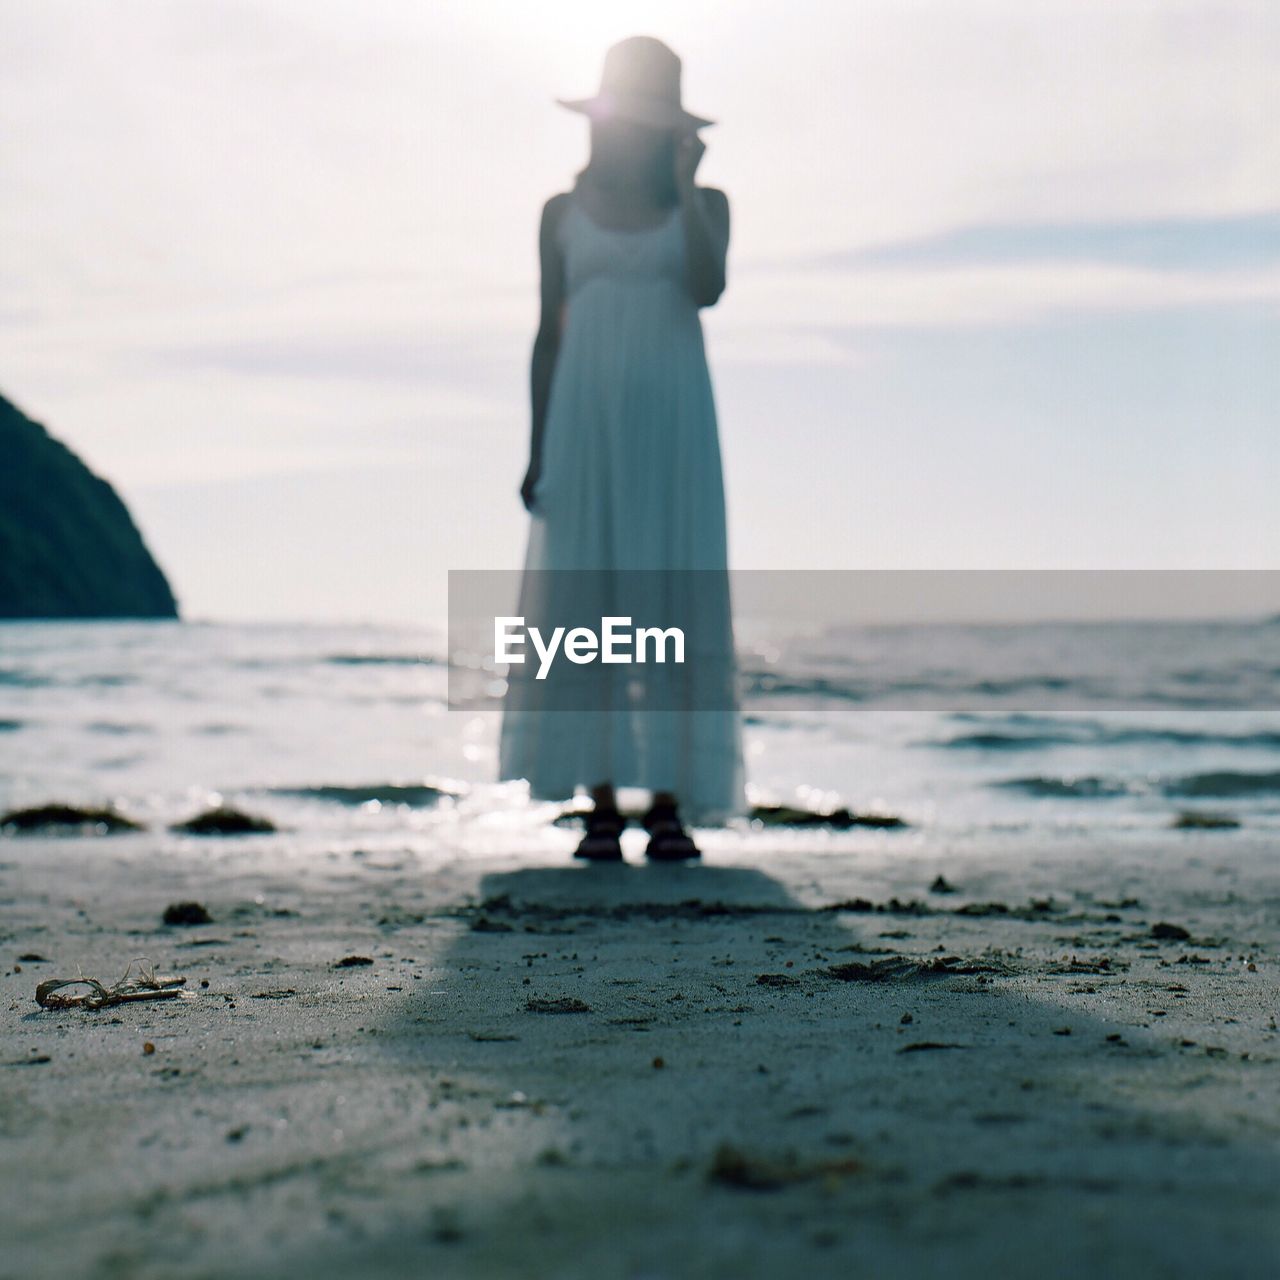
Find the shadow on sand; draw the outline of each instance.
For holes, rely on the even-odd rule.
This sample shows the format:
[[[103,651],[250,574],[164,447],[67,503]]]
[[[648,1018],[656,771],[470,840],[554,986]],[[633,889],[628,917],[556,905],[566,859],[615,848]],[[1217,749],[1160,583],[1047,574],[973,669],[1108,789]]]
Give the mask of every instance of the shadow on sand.
[[[1239,1088],[1234,1076],[1211,1082],[1204,1057],[1193,1058],[1133,1016],[1157,997],[1151,982],[1126,995],[1125,967],[1056,970],[1046,957],[1058,948],[1031,917],[966,918],[948,909],[812,910],[761,870],[723,866],[646,867],[540,867],[483,876],[475,900],[458,909],[449,946],[377,1040],[406,1082],[394,1229],[307,1263],[323,1272],[590,1277],[833,1275],[1265,1275],[1280,1254],[1268,1207],[1280,1170],[1275,1150],[1213,1105],[1185,1106],[1188,1089]],[[1084,993],[1111,990],[1117,1003],[1105,1016],[1085,1012]]]

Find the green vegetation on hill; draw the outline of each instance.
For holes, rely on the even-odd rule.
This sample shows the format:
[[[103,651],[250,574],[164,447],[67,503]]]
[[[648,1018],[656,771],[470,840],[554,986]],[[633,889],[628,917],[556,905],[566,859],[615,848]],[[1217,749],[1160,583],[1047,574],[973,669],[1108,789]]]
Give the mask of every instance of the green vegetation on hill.
[[[69,449],[48,435],[45,429],[0,395],[0,618],[176,618],[178,608],[166,578],[148,551],[125,506],[110,484],[93,474]]]

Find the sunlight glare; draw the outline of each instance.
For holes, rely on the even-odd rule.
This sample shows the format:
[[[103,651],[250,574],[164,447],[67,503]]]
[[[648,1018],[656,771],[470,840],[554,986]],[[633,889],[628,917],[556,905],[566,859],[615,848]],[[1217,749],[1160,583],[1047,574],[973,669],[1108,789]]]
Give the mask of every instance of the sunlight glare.
[[[611,44],[627,36],[641,34],[657,36],[682,52],[682,43],[700,29],[704,32],[729,14],[731,7],[727,0],[712,0],[696,5],[678,0],[618,0],[606,4],[595,0],[547,0],[534,6],[522,0],[493,0],[467,10],[467,21],[503,52],[544,68],[563,83],[562,96],[586,96],[595,90],[603,51]]]

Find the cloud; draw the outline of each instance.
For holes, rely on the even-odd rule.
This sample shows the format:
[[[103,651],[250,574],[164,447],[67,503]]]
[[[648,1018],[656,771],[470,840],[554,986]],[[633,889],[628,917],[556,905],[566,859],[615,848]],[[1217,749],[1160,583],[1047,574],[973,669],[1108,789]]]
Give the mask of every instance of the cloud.
[[[484,340],[443,340],[391,332],[376,336],[354,333],[320,338],[304,335],[159,347],[147,353],[146,362],[157,368],[214,371],[239,377],[386,383],[435,388],[446,386],[477,392],[492,388],[496,372],[518,378],[518,368],[525,355],[523,334],[518,347],[505,333]]]
[[[1280,315],[1280,262],[1265,270],[1201,271],[1156,270],[1124,265],[1060,260],[977,264],[945,263],[828,268],[824,270],[771,269],[739,273],[733,312],[716,331],[717,350],[737,360],[739,351],[761,359],[760,338],[785,332],[795,335],[837,330],[950,329],[988,330],[1013,326],[1037,327],[1068,316],[1092,321],[1114,315],[1197,310],[1207,316],[1225,315],[1229,308],[1250,308],[1258,319]],[[827,347],[827,358],[839,358],[838,348]],[[822,359],[822,350],[813,348],[814,358]]]
[[[1023,220],[972,224],[850,249],[752,261],[737,268],[733,309],[721,332],[720,348],[731,359],[795,360],[818,363],[849,358],[848,336],[951,329],[994,330],[1071,321],[1099,322],[1112,315],[1194,312],[1207,321],[1247,313],[1255,324],[1280,317],[1280,209],[1244,215],[1044,222]]]
[[[1247,215],[1087,221],[995,223],[959,227],[936,234],[799,259],[795,266],[826,270],[897,267],[1003,266],[1021,263],[1062,263],[1121,266],[1151,270],[1206,271],[1240,271],[1280,264],[1280,211],[1270,210]]]

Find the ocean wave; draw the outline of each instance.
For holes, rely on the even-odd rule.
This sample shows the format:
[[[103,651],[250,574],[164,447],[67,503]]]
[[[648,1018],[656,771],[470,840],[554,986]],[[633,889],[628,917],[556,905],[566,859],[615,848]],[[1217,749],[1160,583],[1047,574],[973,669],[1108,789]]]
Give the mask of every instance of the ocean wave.
[[[1234,797],[1280,793],[1280,771],[1258,772],[1214,771],[1193,774],[1168,782],[1163,789],[1167,795],[1182,797]]]
[[[339,654],[326,655],[322,661],[331,665],[348,666],[432,666],[440,665],[440,659],[426,654]]]
[[[1022,751],[1044,749],[1064,745],[1076,745],[1093,740],[1074,734],[1066,733],[1012,734],[993,731],[987,731],[960,735],[947,739],[930,741],[923,744],[947,749],[971,749],[1001,751]]]
[[[1253,710],[1280,705],[1275,673],[1252,673],[1242,670],[1207,672],[1193,681],[1171,676],[1138,677],[1125,671],[1064,676],[1050,673],[1031,673],[1007,676],[936,676],[870,672],[854,677],[822,672],[810,673],[783,670],[742,669],[743,695],[763,700],[785,701],[791,699],[921,708],[931,703],[935,709],[949,711],[957,705],[972,704],[975,714],[989,706],[991,715],[1019,700],[1047,712],[1081,710]]]
[[[444,789],[426,784],[387,784],[361,786],[329,785],[272,788],[272,794],[350,806],[360,806],[373,803],[414,807],[430,807],[446,796],[454,794]]]
[[[947,739],[930,741],[927,745],[951,749],[973,749],[999,751],[1023,751],[1065,746],[1083,746],[1094,747],[1142,745],[1208,746],[1249,749],[1280,750],[1280,731],[1229,732],[1134,727],[1118,728],[1086,723],[1075,727],[1064,725],[1061,729],[1027,733],[1011,733],[995,730],[971,732]]]
[[[50,678],[29,670],[18,668],[0,668],[0,686],[15,688],[39,688],[46,687],[52,683]]]
[[[1074,692],[1083,698],[1107,701],[1107,695],[1098,691],[1093,682],[1057,676],[1024,676],[1005,679],[945,680],[923,678],[843,679],[824,675],[804,676],[763,671],[744,671],[744,691],[747,696],[782,699],[788,697],[823,699],[853,702],[888,702],[898,698],[915,700],[923,697],[1001,699],[1022,694],[1048,693],[1058,695]]]
[[[1070,777],[1034,776],[1002,780],[991,784],[1001,789],[1016,790],[1036,798],[1112,798],[1130,794],[1134,788],[1124,780],[1096,776]]]
[[[87,731],[98,734],[119,736],[137,734],[149,734],[155,731],[153,726],[138,722],[123,722],[103,720],[88,722],[84,726]]]
[[[1196,773],[1155,781],[1148,778],[1127,778],[1090,775],[1076,777],[1068,776],[1036,775],[1000,780],[990,785],[1001,789],[1018,791],[1035,798],[1110,798],[1129,795],[1140,795],[1156,791],[1167,796],[1183,798],[1228,798],[1280,794],[1280,771],[1260,771],[1256,772],[1222,770]]]
[[[743,676],[744,692],[745,696],[783,698],[787,697],[818,698],[860,702],[872,694],[868,687],[855,685],[851,682],[834,680],[827,677],[799,678],[782,676],[769,672],[745,672]]]

